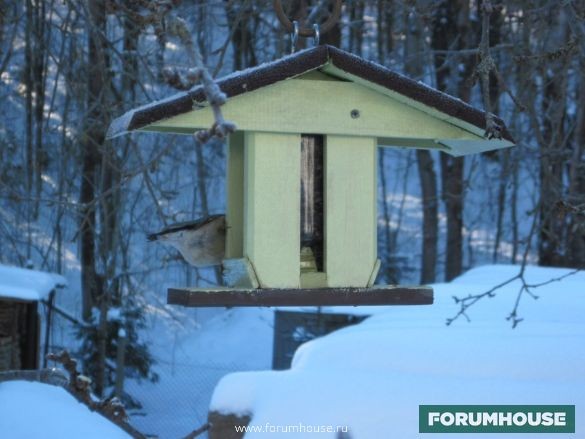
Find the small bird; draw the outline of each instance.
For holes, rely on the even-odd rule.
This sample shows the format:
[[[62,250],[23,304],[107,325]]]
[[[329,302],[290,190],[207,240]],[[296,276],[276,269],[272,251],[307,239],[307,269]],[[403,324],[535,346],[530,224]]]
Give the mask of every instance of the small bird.
[[[224,257],[226,237],[226,222],[225,215],[221,214],[217,214],[204,217],[194,221],[183,222],[171,225],[156,233],[150,234],[146,237],[150,241],[155,241],[170,245],[176,248],[188,263],[199,268],[220,265]]]

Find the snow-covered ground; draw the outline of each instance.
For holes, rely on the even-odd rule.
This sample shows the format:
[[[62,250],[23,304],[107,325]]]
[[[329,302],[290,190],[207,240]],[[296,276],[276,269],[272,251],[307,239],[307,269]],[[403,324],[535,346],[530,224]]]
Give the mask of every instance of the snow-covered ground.
[[[272,360],[273,311],[266,308],[235,308],[228,310],[210,310],[203,316],[199,313],[192,319],[183,319],[180,324],[171,318],[156,319],[147,334],[149,346],[158,363],[153,367],[161,379],[155,383],[126,380],[125,390],[139,400],[143,409],[130,411],[132,425],[144,433],[157,435],[162,439],[173,439],[184,436],[207,422],[208,406],[215,386],[222,377],[234,371],[270,369]],[[204,321],[200,326],[192,322]]]
[[[0,382],[0,437],[14,439],[106,439],[131,438],[128,434],[97,413],[90,411],[88,407],[78,401],[63,388],[37,382],[15,381]]]
[[[273,309],[260,308],[200,311],[171,308],[175,313],[161,318],[162,308],[150,313],[149,328],[145,336],[157,360],[155,368],[161,379],[156,383],[126,381],[126,390],[143,403],[143,408],[132,412],[132,424],[142,432],[156,434],[162,439],[181,437],[205,423],[208,406],[217,411],[254,415],[253,425],[296,425],[348,425],[353,439],[385,437],[418,438],[418,404],[573,404],[577,406],[577,438],[585,418],[581,408],[585,402],[585,321],[585,273],[578,273],[534,290],[539,300],[524,295],[519,312],[523,320],[514,331],[506,317],[513,307],[520,284],[516,281],[497,291],[497,297],[484,300],[468,312],[471,323],[462,318],[449,327],[444,322],[459,309],[452,298],[485,291],[518,273],[518,266],[493,265],[475,268],[448,284],[435,284],[435,302],[432,306],[335,308],[322,311],[367,314],[373,316],[362,323],[305,344],[297,351],[290,371],[270,372],[273,340]],[[74,437],[116,437],[92,425],[103,420],[81,406],[61,389],[30,383],[0,383],[0,432],[11,431],[10,437],[32,437],[25,428],[45,428],[46,434],[38,437],[69,437],[60,429],[90,425],[97,436],[80,433]],[[565,275],[572,270],[529,266],[526,272],[526,281],[535,284]]]
[[[226,413],[253,414],[252,425],[348,425],[353,439],[395,437],[403,439],[418,437],[418,404],[576,404],[577,433],[565,437],[583,437],[582,427],[585,422],[585,368],[585,273],[578,273],[534,290],[540,299],[523,298],[519,312],[524,319],[515,330],[505,318],[513,308],[520,285],[519,280],[499,290],[495,298],[486,299],[468,312],[472,323],[460,319],[450,326],[444,324],[459,309],[451,297],[480,293],[515,275],[520,268],[500,265],[479,267],[466,273],[449,284],[435,284],[435,304],[431,306],[372,308],[372,317],[358,325],[349,327],[303,345],[297,350],[291,370],[234,373],[223,378],[215,391],[210,409]],[[526,281],[535,284],[566,274],[572,270],[534,267],[527,267]],[[263,433],[248,433],[246,437],[263,437]],[[215,328],[217,340],[222,340],[221,330]],[[293,438],[295,434],[283,433],[282,437]],[[232,326],[230,332],[240,332]]]

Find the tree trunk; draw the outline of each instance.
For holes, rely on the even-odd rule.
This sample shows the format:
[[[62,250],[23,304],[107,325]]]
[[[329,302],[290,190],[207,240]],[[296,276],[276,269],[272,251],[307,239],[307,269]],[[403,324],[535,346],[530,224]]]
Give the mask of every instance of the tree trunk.
[[[34,87],[34,110],[35,130],[34,163],[35,196],[33,212],[33,217],[38,220],[42,188],[42,173],[47,164],[48,155],[43,147],[43,123],[45,96],[45,60],[46,52],[45,41],[47,37],[45,34],[46,10],[46,1],[36,1],[33,14],[35,48],[32,69],[32,75]]]
[[[436,268],[438,248],[438,205],[437,182],[433,158],[429,150],[416,149],[417,165],[422,196],[423,221],[422,226],[421,270],[420,281],[423,285],[436,281]],[[411,14],[408,7],[404,12],[404,22],[408,33],[405,45],[405,72],[416,79],[422,78],[424,71],[422,63],[422,53],[424,49],[423,31],[424,27],[418,14]]]
[[[93,1],[88,3],[89,9],[89,22],[87,93],[87,114],[84,131],[82,138],[82,169],[80,193],[80,237],[81,269],[83,304],[83,318],[90,321],[92,308],[100,295],[96,269],[96,196],[99,172],[102,156],[100,149],[104,142],[106,126],[105,113],[106,106],[105,95],[107,90],[106,83],[107,67],[105,49],[103,41],[106,21],[105,10],[105,5],[103,1]]]
[[[233,49],[233,69],[237,71],[257,65],[257,59],[254,41],[258,18],[252,9],[244,1],[242,4],[226,1],[226,13],[228,24],[228,28],[231,33],[231,38]]]
[[[444,202],[447,220],[446,258],[445,263],[445,280],[449,281],[462,272],[463,241],[463,226],[464,184],[463,179],[464,157],[451,157],[442,152],[441,162],[442,198]],[[433,21],[432,40],[433,49],[446,51],[447,50],[473,48],[473,42],[470,36],[469,9],[469,2],[462,0],[455,2],[443,1],[436,7]],[[437,89],[451,93],[457,92],[459,98],[469,102],[470,86],[465,80],[469,75],[472,61],[468,60],[464,62],[448,58],[448,54],[435,57]]]
[[[542,103],[543,124],[542,129],[542,141],[540,145],[540,189],[541,193],[540,204],[539,265],[546,266],[563,266],[566,262],[564,243],[565,226],[564,221],[557,213],[555,207],[557,202],[563,198],[563,169],[565,165],[566,143],[565,129],[567,82],[567,75],[568,65],[562,60],[555,65],[548,64],[543,68],[542,75],[545,82]]]
[[[95,195],[99,193],[99,184],[104,185],[109,178],[109,157],[104,157],[104,149],[105,133],[108,121],[107,116],[109,83],[108,74],[108,61],[105,38],[106,26],[105,1],[99,0],[88,3],[89,14],[87,118],[83,146],[83,162],[80,200],[82,208],[81,239],[82,288],[83,296],[83,317],[90,320],[93,306],[98,307],[99,315],[97,342],[97,374],[95,378],[95,390],[97,395],[101,396],[105,387],[105,362],[106,354],[108,293],[104,288],[104,278],[98,275],[96,264],[96,239],[98,235],[96,215],[100,199]],[[103,239],[108,241],[112,238],[109,234],[109,215],[102,210],[102,215]],[[99,253],[103,264],[104,256],[104,241],[102,240]],[[102,198],[103,207],[107,204],[108,200]]]
[[[573,142],[573,154],[570,166],[569,175],[569,188],[567,200],[572,206],[585,206],[585,108],[583,104],[585,101],[585,79],[582,75],[579,86],[578,102],[582,103],[578,107],[576,126]],[[585,219],[575,214],[572,214],[568,225],[567,242],[568,251],[567,260],[568,265],[577,268],[582,268],[585,264]],[[585,65],[585,58],[581,64]]]
[[[462,231],[463,227],[463,175],[464,163],[463,158],[456,158],[441,153],[442,195],[445,206],[447,221],[446,246],[445,280],[450,281],[462,273],[463,239]]]
[[[421,284],[426,284],[435,282],[436,278],[436,270],[438,246],[438,206],[437,183],[436,174],[434,170],[434,162],[430,152],[426,150],[418,149],[416,153],[419,176],[419,180],[421,185],[423,212],[423,226],[422,224],[423,235],[421,261],[421,275],[420,280]]]
[[[33,148],[33,81],[32,77],[33,61],[32,33],[33,25],[33,8],[31,0],[26,0],[25,7],[25,13],[26,17],[25,26],[25,64],[24,69],[25,101],[26,116],[25,121],[26,165],[26,179],[27,213],[27,237],[26,256],[29,261],[31,259],[32,237],[32,231],[31,227],[33,207],[33,185],[35,164]]]
[[[382,273],[384,276],[384,282],[391,284],[398,284],[398,274],[396,268],[392,264],[392,256],[394,255],[395,249],[392,244],[391,218],[387,198],[387,187],[385,167],[385,157],[387,152],[385,148],[380,148],[378,155],[378,164],[379,168],[380,184],[382,191],[382,212],[384,224],[384,238],[382,242],[384,247],[380,253],[383,268]]]
[[[364,6],[363,0],[355,0],[349,4],[350,23],[349,34],[349,51],[359,56],[362,56],[364,25]]]

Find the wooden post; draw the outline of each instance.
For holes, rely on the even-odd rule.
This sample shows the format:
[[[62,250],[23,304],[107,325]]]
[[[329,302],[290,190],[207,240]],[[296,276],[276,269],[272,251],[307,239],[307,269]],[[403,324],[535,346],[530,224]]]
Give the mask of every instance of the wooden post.
[[[367,287],[376,267],[377,253],[377,146],[375,138],[328,135],[326,139],[325,158],[325,174],[326,178],[325,193],[325,266],[328,287]]]
[[[245,140],[244,250],[244,256],[248,258],[254,268],[257,278],[262,288],[298,288],[300,283],[300,167],[301,161],[300,152],[301,134],[291,134],[245,132]]]
[[[25,323],[25,332],[19,335],[25,339],[20,341],[21,345],[21,369],[37,369],[39,366],[38,358],[39,352],[40,328],[38,310],[38,302],[32,302],[23,304],[23,310],[26,314]]]
[[[49,295],[47,305],[47,316],[46,321],[44,347],[42,363],[44,365],[41,367],[46,368],[47,366],[47,356],[49,352],[50,334],[52,317],[52,313],[55,294],[55,290],[52,290]]]

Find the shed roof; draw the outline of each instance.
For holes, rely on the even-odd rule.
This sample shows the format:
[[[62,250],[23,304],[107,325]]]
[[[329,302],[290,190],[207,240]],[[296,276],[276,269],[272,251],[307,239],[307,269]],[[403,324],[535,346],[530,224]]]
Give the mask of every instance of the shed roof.
[[[451,124],[459,121],[476,129],[484,130],[486,121],[485,112],[471,106],[461,100],[400,74],[380,65],[331,46],[323,45],[304,50],[269,63],[231,74],[217,81],[220,88],[229,98],[253,91],[287,79],[293,78],[314,70],[325,68],[325,72],[349,80],[358,79],[378,90],[390,92],[394,96],[399,96],[407,103],[416,104],[416,108],[443,113]],[[168,98],[133,109],[113,121],[108,132],[108,137],[112,138],[131,131],[142,129],[154,123],[193,111],[199,103],[204,103],[205,95],[202,86],[197,86],[188,91],[178,93]],[[513,143],[513,139],[501,118],[495,117],[496,122],[501,125],[503,139]]]
[[[0,264],[0,299],[13,299],[25,301],[39,301],[44,299],[54,290],[59,287],[65,286],[67,283],[66,279],[58,274],[10,266]]]

